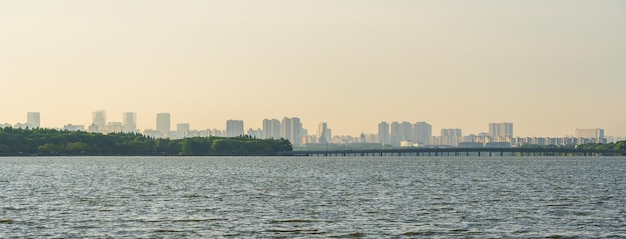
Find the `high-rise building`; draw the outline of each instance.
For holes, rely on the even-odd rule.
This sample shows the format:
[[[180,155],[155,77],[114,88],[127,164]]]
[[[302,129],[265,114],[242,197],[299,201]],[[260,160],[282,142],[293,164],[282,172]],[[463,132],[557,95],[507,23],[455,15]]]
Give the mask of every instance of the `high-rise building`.
[[[90,132],[92,132],[99,133],[103,131],[106,125],[106,111],[104,110],[99,110],[92,113],[92,123],[90,127],[89,125]]]
[[[462,130],[457,128],[458,129],[454,129],[450,128],[451,129],[441,129],[441,136],[459,137],[462,136]]]
[[[27,124],[29,128],[39,128],[40,126],[40,113],[38,112],[28,112],[27,115]]]
[[[461,142],[462,136],[462,130],[460,129],[441,129],[441,134],[440,139],[438,143],[440,145],[446,145],[453,146],[457,147],[460,142]]]
[[[513,124],[511,123],[490,123],[489,126],[489,134],[492,138],[496,138],[500,137],[501,138],[505,138],[510,137],[508,138],[513,138]]]
[[[262,138],[267,139],[273,138],[274,139],[278,139],[282,137],[282,129],[281,122],[277,119],[265,119],[263,121]]]
[[[412,141],[414,140],[412,135],[413,131],[413,125],[410,123],[405,121],[403,122],[402,122],[400,126],[401,128],[401,140]]]
[[[430,139],[432,135],[432,126],[429,124],[425,122],[416,122],[413,129],[415,142],[419,144],[420,145],[429,145],[430,143]]]
[[[248,136],[259,139],[260,138],[262,137],[262,130],[260,129],[256,129],[256,130],[251,128],[249,130],[248,128],[247,134]]]
[[[408,122],[401,122],[403,123],[396,122],[392,122],[390,128],[390,144],[395,147],[399,147],[402,140],[403,141],[411,140],[412,129],[413,129],[412,125]]]
[[[272,134],[272,120],[270,119],[264,119],[262,123],[262,133],[261,138],[266,139],[270,139]]]
[[[330,142],[332,137],[331,135],[331,131],[332,130],[328,129],[327,124],[326,122],[320,122],[319,124],[318,122],[317,133],[317,141],[320,143],[328,143]]]
[[[282,128],[282,138],[284,138],[290,141],[292,145],[301,145],[302,143],[302,125],[299,118],[295,117],[292,118],[284,117],[281,122]]]
[[[291,118],[285,117],[284,117],[281,122],[281,128],[282,128],[281,132],[281,136],[282,138],[290,140],[290,139],[292,135],[292,122]],[[292,144],[294,143],[292,142],[291,142]]]
[[[189,137],[190,128],[190,124],[188,123],[178,123],[176,126],[176,128],[177,134],[179,138],[184,138]]]
[[[280,139],[282,135],[282,125],[280,120],[276,119],[272,119],[272,123],[271,121],[272,127],[272,137],[276,139]]]
[[[227,120],[226,125],[226,137],[235,137],[242,136],[245,134],[244,131],[244,121],[242,120]]]
[[[132,133],[137,131],[136,120],[136,113],[134,112],[124,112],[123,115],[123,127],[122,131],[128,133]]]
[[[390,132],[389,125],[387,122],[383,121],[378,124],[378,137],[379,143],[384,144],[382,145],[389,144],[390,144]]]
[[[596,128],[594,129],[576,129],[575,134],[576,137],[579,138],[586,138],[601,139],[605,138],[604,133],[604,129]]]
[[[168,134],[171,130],[170,115],[169,113],[158,113],[156,117],[156,130],[162,134],[164,136]]]

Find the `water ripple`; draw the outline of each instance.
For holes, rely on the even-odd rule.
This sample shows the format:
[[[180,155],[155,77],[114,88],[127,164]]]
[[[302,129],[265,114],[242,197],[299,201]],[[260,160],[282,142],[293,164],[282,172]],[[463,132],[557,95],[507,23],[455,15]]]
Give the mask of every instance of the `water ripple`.
[[[626,237],[626,160],[622,158],[534,158],[530,157],[489,159],[483,158],[336,158],[240,157],[224,158],[212,157],[182,158],[134,157],[42,158],[0,158],[0,238],[86,238],[138,237],[143,238],[216,238],[276,237],[363,238],[396,237],[414,238],[485,237],[551,238]]]

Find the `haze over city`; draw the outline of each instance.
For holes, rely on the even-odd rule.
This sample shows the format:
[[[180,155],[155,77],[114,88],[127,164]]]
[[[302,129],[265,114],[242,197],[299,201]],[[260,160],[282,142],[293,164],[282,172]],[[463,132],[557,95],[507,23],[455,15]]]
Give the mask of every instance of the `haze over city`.
[[[335,135],[356,135],[377,132],[377,124],[382,121],[429,122],[435,133],[444,128],[462,128],[464,133],[485,133],[490,122],[514,122],[517,136],[571,136],[576,128],[603,128],[607,135],[626,136],[626,112],[621,106],[626,100],[626,27],[626,3],[622,1],[352,1],[345,1],[27,1],[0,1],[0,77],[2,84],[0,123],[23,123],[27,112],[41,112],[41,127],[60,128],[69,123],[88,125],[95,110],[107,110],[107,121],[122,121],[122,112],[137,112],[137,129],[154,129],[156,113],[170,112],[172,123],[189,123],[193,129],[224,128],[227,119],[245,120],[245,128],[261,128],[263,119],[299,117],[305,129],[314,130],[318,122],[327,122]]]

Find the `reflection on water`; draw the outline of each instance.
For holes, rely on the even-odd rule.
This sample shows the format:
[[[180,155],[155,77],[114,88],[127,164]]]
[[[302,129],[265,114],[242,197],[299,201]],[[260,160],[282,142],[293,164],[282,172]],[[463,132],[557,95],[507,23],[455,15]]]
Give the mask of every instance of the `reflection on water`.
[[[0,158],[0,237],[175,237],[445,237],[626,237],[626,159],[617,157],[589,158],[556,157],[542,158],[521,157],[507,158],[377,158],[247,157],[233,158],[199,157],[164,158],[154,157],[94,157],[52,158]]]

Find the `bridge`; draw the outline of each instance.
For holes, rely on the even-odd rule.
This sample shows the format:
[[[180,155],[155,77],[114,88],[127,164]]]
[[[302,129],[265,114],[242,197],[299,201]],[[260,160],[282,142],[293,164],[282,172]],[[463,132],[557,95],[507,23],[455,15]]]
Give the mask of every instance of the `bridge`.
[[[610,150],[588,149],[562,148],[492,148],[485,147],[475,148],[465,148],[452,147],[448,148],[406,148],[384,149],[348,150],[330,150],[308,151],[295,151],[285,154],[289,156],[323,156],[327,157],[334,156],[359,156],[364,157],[409,156],[417,157],[426,156],[447,156],[451,157],[472,156],[476,156],[480,157],[485,156],[626,156],[626,150]]]

